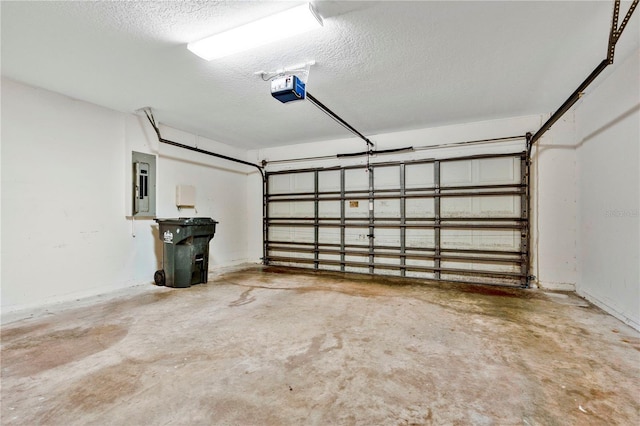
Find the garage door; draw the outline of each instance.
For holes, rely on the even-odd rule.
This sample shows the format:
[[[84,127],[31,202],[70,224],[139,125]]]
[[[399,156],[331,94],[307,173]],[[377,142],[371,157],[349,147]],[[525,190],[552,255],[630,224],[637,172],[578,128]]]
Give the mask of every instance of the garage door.
[[[372,165],[267,172],[266,259],[267,264],[359,273],[514,286],[526,286],[528,265],[528,234],[526,156],[525,152],[516,154],[484,155],[446,159],[383,163]]]

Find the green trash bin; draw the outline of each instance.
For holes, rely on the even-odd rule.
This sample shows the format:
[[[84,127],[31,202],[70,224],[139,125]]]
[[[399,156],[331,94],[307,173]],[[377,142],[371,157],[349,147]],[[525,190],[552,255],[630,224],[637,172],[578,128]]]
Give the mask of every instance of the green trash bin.
[[[192,285],[207,282],[209,242],[214,236],[218,222],[210,218],[195,217],[197,218],[182,218],[154,219],[159,225],[159,236],[163,244],[163,269],[156,271],[154,278],[155,283],[162,286],[186,288]]]

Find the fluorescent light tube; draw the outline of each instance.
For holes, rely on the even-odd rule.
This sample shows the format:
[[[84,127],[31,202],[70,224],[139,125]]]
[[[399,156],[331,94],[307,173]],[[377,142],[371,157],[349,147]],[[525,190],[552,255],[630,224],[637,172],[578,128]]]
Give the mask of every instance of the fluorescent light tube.
[[[312,7],[310,2],[261,19],[233,29],[188,44],[187,48],[195,54],[207,60],[216,59],[261,46],[318,28],[322,26],[322,20]]]

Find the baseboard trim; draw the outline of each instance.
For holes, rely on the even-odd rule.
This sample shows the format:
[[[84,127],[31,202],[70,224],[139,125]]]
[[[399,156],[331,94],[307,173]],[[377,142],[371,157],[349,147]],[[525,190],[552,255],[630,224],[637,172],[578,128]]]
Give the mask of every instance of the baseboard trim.
[[[640,319],[634,319],[629,317],[615,308],[586,291],[582,290],[578,290],[577,293],[579,296],[584,298],[593,304],[597,306],[609,314],[626,324],[630,326],[640,332]]]
[[[210,280],[214,279],[224,274],[235,272],[251,268],[262,264],[260,261],[250,262],[252,261],[243,261],[241,262],[217,266],[210,266],[207,277],[209,281]]]
[[[562,291],[567,291],[574,292],[576,291],[576,287],[575,283],[568,283],[548,282],[538,281],[537,284],[539,288],[547,290]]]
[[[128,297],[153,290],[156,286],[151,282],[137,283],[121,287],[111,288],[99,288],[52,297],[45,301],[28,304],[7,306],[2,308],[2,313],[0,317],[0,323],[3,325],[22,320],[29,319],[36,319],[45,316],[62,312],[71,309],[89,306],[120,297]]]
[[[87,306],[120,297],[126,297],[145,292],[157,290],[164,287],[157,287],[152,280],[118,287],[106,288],[96,288],[52,297],[44,301],[27,304],[6,306],[1,308],[0,323],[3,325],[26,319],[33,319],[70,309]],[[259,265],[259,261],[253,262],[244,260],[240,262],[209,267],[208,280],[212,280],[223,274],[250,268]]]

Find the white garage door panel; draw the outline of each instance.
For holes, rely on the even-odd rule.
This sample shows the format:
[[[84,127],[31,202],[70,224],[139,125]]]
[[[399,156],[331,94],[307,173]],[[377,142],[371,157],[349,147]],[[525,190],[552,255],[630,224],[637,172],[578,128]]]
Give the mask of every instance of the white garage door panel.
[[[513,157],[503,157],[501,158],[492,158],[457,161],[447,161],[441,163],[441,187],[462,185],[465,186],[489,184],[495,185],[504,184],[515,184],[520,182],[520,159]]]
[[[269,217],[281,217],[285,218],[289,217],[294,218],[305,217],[310,218],[314,217],[314,202],[294,202],[290,203],[269,203]]]
[[[319,269],[325,270],[336,271],[340,271],[341,267],[339,263],[341,259],[341,255],[331,254],[320,254],[318,258],[321,261],[325,261],[325,263],[319,263]]]
[[[267,259],[275,259],[277,264],[295,264],[290,257],[301,259],[296,266],[348,272],[511,285],[527,285],[527,255],[527,211],[521,203],[526,202],[526,180],[521,172],[523,153],[438,160],[428,160],[373,166],[369,173],[365,167],[327,170],[281,172],[269,174]]]
[[[435,280],[437,275],[433,274],[435,273],[418,271],[408,270],[405,276],[409,278],[416,278],[428,280]]]
[[[268,237],[270,241],[280,241],[293,242],[293,233],[289,227],[277,227],[271,226],[268,231]]]
[[[400,218],[400,200],[396,199],[383,199],[379,200],[374,200],[374,209],[376,217],[387,218]]]
[[[322,201],[318,203],[318,212],[320,218],[340,218],[340,201]]]
[[[441,163],[440,168],[441,175],[440,176],[440,186],[463,185],[469,185],[473,184],[472,160],[467,160],[465,161],[454,161]]]
[[[491,271],[500,272],[517,273],[518,269],[512,265],[495,263],[462,262],[442,261],[440,266],[444,269],[466,269],[476,271]]]
[[[445,229],[441,231],[441,245],[443,249],[464,249],[487,250],[510,251],[518,251],[520,243],[520,233],[515,230],[478,230],[456,229]]]
[[[314,178],[314,172],[308,172],[304,173],[297,173],[277,175],[269,175],[269,194],[280,194],[304,192],[313,192],[315,187]]]
[[[369,188],[369,173],[364,170],[366,169],[346,169],[345,172],[345,186],[346,190],[350,191],[355,190],[362,190],[367,191]]]
[[[315,188],[314,173],[297,173],[293,175],[292,191],[297,193],[300,192],[313,192]]]
[[[413,164],[405,166],[405,189],[420,188],[433,187],[434,183],[434,167],[433,163],[428,163],[424,164]]]
[[[407,258],[405,262],[406,266],[415,266],[419,268],[433,268],[436,266],[434,260],[423,259],[419,259]],[[418,270],[409,270],[405,273],[407,277],[419,278],[430,279],[434,279],[436,275],[434,272],[430,272]]]
[[[344,257],[346,262],[368,263],[369,259],[368,256],[358,256],[348,255]],[[347,266],[345,269],[347,272],[362,273],[368,273],[369,269],[368,267]]]
[[[342,270],[340,265],[329,264],[325,263],[320,263],[318,269],[329,271],[340,271]]]
[[[461,217],[465,218],[500,217],[509,217],[518,218],[520,215],[520,197],[511,195],[493,196],[469,197],[464,198],[460,197],[443,197],[441,201],[441,218],[456,218]]]
[[[305,259],[313,259],[313,254],[307,253],[292,252],[281,250],[273,250],[272,254],[276,256],[287,257]]]
[[[292,192],[291,189],[292,175],[270,175],[268,179],[269,191],[270,194],[284,194]]]
[[[477,200],[479,217],[509,217],[518,218],[521,213],[520,202],[521,204],[521,198],[517,196],[487,196],[485,197],[481,197]]]
[[[400,229],[383,228],[375,229],[375,246],[385,246],[400,247]]]
[[[380,167],[375,169],[374,174],[374,188],[379,190],[382,189],[394,189],[399,190],[400,186],[400,170],[399,166],[392,166],[388,167]]]
[[[518,183],[520,180],[520,162],[518,158],[503,157],[505,158],[493,158],[481,160],[475,160],[474,165],[477,170],[477,177],[476,182],[484,184],[503,184]]]
[[[474,211],[473,200],[469,198],[462,198],[446,197],[441,200],[441,215],[443,218],[448,217],[472,217]]]
[[[419,259],[407,258],[405,262],[407,266],[408,265],[420,266],[422,267],[431,268],[435,267],[435,261],[433,260],[423,259]]]
[[[369,241],[367,236],[369,232],[368,228],[364,227],[362,228],[350,227],[346,227],[345,230],[345,245],[368,245]]]
[[[291,217],[291,213],[292,205],[291,203],[270,203],[268,206],[268,213],[270,217]]]
[[[410,198],[406,200],[405,208],[406,214],[407,219],[412,218],[433,218],[435,215],[434,198]]]
[[[332,228],[326,227],[327,228],[320,227],[318,231],[318,242],[321,244],[335,244],[340,242],[340,229],[336,227],[337,228],[331,227]]]
[[[320,192],[339,192],[341,187],[340,178],[340,170],[334,170],[332,171],[324,171],[318,173],[318,188]]]
[[[406,230],[406,247],[411,248],[435,248],[435,233],[434,229],[426,229],[410,228]]]
[[[269,240],[276,241],[299,242],[314,243],[314,232],[313,228],[307,227],[273,226],[269,228]]]
[[[513,286],[513,278],[509,278],[496,275],[480,275],[477,276],[471,275],[456,274],[442,273],[440,279],[447,281],[469,282],[476,283],[485,283],[491,285],[496,285]]]
[[[273,250],[270,255],[274,257],[279,257],[285,259],[278,262],[279,265],[284,266],[297,267],[303,264],[309,264],[313,259],[313,255],[308,253],[292,253],[285,251]]]
[[[293,229],[293,235],[294,241],[301,242],[314,242],[314,232],[313,228],[306,227],[306,228],[297,227]]]
[[[381,267],[377,268],[376,273],[377,275],[390,276],[400,276],[400,272],[398,269],[394,268],[388,268]]]

